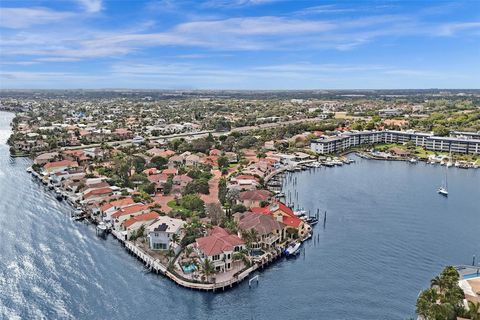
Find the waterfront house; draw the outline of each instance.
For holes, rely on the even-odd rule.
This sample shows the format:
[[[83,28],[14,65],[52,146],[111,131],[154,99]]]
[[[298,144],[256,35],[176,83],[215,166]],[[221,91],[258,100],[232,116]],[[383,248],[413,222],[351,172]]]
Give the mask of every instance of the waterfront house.
[[[112,213],[111,217],[113,221],[115,229],[118,230],[120,229],[120,225],[126,220],[130,218],[150,211],[150,206],[142,204],[143,203],[137,203],[120,209]]]
[[[45,153],[41,154],[35,158],[34,163],[40,165],[44,165],[49,162],[51,162],[55,160],[59,157],[59,153],[57,152],[47,152],[49,153]]]
[[[141,228],[141,225],[145,227],[151,223],[157,218],[160,217],[158,213],[154,211],[150,211],[150,212],[145,213],[138,215],[137,215],[126,220],[121,224],[121,231],[126,232],[127,238],[129,240],[133,232],[135,232]],[[139,236],[143,236],[145,234],[143,234]]]
[[[102,214],[103,220],[103,221],[108,222],[110,222],[112,214],[116,211],[129,206],[135,204],[135,203],[131,197],[127,197],[127,198],[120,199],[108,202],[108,203],[103,204],[100,208],[100,213]]]
[[[167,217],[169,216],[159,216],[156,220],[151,223],[147,228],[147,235],[150,249],[152,250],[165,251],[171,248],[177,254],[181,248],[179,243],[181,236],[181,231],[185,224],[183,220]]]
[[[44,166],[44,170],[48,173],[54,173],[64,171],[66,171],[70,169],[74,169],[78,168],[78,164],[76,161],[66,160],[62,160],[60,161],[50,162],[45,164]]]
[[[112,194],[114,192],[114,188],[110,187],[103,187],[101,188],[90,188],[84,191],[83,193],[83,197],[84,203],[86,203],[94,201],[98,199],[98,198],[102,198]]]
[[[407,151],[397,147],[393,147],[387,150],[394,156],[401,157],[408,157],[410,154],[411,153]]]
[[[266,190],[248,190],[246,191],[240,192],[239,198],[239,202],[243,204],[244,206],[248,208],[255,207],[260,207],[262,202],[267,202],[271,198],[272,194],[270,191]]]
[[[286,234],[286,225],[274,218],[273,216],[260,213],[246,212],[234,214],[234,219],[238,226],[239,230],[245,232],[255,230],[259,240],[251,245],[252,248],[260,247],[269,248],[284,241]]]
[[[251,212],[258,213],[270,215],[280,222],[287,226],[287,229],[295,230],[290,232],[292,236],[295,232],[299,237],[303,237],[307,235],[311,229],[303,220],[299,218],[294,214],[293,210],[281,202],[277,201],[263,208],[259,207],[251,208]]]
[[[224,229],[215,225],[209,233],[208,236],[197,238],[194,247],[195,250],[202,261],[208,259],[212,262],[214,267],[217,272],[222,272],[230,270],[233,265],[233,255],[235,252],[239,252],[246,248],[243,240],[236,235],[230,234]]]

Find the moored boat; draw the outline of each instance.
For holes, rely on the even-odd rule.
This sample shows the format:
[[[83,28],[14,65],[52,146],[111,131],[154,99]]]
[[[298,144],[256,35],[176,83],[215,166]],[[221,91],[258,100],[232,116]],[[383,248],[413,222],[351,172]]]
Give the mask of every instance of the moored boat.
[[[300,253],[300,249],[301,243],[299,242],[295,242],[291,244],[285,249],[285,254],[287,257],[292,256],[294,256]]]

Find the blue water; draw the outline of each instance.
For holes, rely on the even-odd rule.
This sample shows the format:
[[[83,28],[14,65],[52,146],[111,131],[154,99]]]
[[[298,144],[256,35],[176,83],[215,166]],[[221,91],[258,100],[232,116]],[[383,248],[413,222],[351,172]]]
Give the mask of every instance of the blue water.
[[[463,275],[463,277],[461,278],[466,279],[471,279],[475,278],[480,277],[480,275],[476,273],[472,273],[474,274]]]
[[[197,270],[197,266],[196,268],[195,264],[188,264],[190,265],[182,266],[182,268],[185,273],[191,273]]]
[[[415,300],[420,290],[428,286],[429,280],[448,264],[469,264],[473,254],[480,257],[480,170],[449,169],[449,198],[440,197],[436,192],[442,178],[442,168],[404,163],[360,160],[350,166],[317,169],[297,174],[298,205],[314,213],[318,208],[329,213],[325,230],[319,222],[315,230],[314,239],[304,245],[305,251],[297,259],[285,260],[275,264],[261,273],[258,287],[249,288],[246,282],[227,292],[218,294],[198,292],[180,288],[165,278],[149,273],[113,239],[102,240],[95,236],[95,230],[89,225],[71,222],[66,216],[71,209],[64,203],[59,203],[51,193],[32,179],[24,170],[31,164],[29,159],[10,157],[4,143],[10,133],[8,124],[13,115],[0,112],[0,319],[222,319],[234,317],[240,319],[401,319],[414,316]],[[293,194],[294,187],[289,184],[288,189]]]

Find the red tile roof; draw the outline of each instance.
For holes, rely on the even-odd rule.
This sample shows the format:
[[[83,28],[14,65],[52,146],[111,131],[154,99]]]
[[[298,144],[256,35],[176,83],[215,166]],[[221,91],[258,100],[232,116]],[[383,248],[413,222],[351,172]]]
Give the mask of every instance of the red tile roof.
[[[44,166],[45,169],[54,168],[67,166],[65,167],[74,167],[78,166],[78,163],[75,161],[65,160],[61,160],[63,161],[50,162],[44,165]]]
[[[222,228],[218,227],[214,227],[211,232],[209,236],[198,238],[196,240],[196,244],[197,248],[201,250],[206,256],[212,256],[220,254],[226,251],[234,251],[234,246],[239,246],[244,244],[243,240],[237,236],[228,234],[228,232]]]
[[[213,149],[209,151],[209,155],[213,156],[211,155],[213,155],[217,156],[221,154],[222,152],[221,150],[217,149]]]
[[[87,199],[91,197],[92,196],[98,195],[109,194],[113,192],[114,191],[110,188],[98,188],[100,189],[95,189],[90,191],[86,194],[84,195],[84,199]]]
[[[112,214],[112,218],[118,218],[124,215],[127,215],[143,211],[148,209],[149,207],[148,205],[140,204],[142,203],[138,203],[121,209]]]
[[[291,209],[281,202],[276,202],[268,207],[262,208],[251,208],[251,212],[273,215],[274,212],[281,211],[282,213],[282,223],[288,226],[295,228],[299,227],[303,221],[295,215],[292,209]]]
[[[178,171],[176,168],[166,168],[168,169],[164,169],[162,172],[163,174],[167,174],[167,175],[171,174],[176,175]]]
[[[150,182],[155,183],[162,182],[166,182],[168,178],[168,175],[163,173],[159,173],[161,174],[157,174],[151,175],[147,177]]]
[[[152,211],[150,212],[141,214],[137,216],[131,218],[123,222],[124,227],[127,228],[133,225],[134,223],[144,221],[155,220],[160,215],[156,212]]]
[[[270,191],[266,190],[252,190],[248,191],[245,191],[241,192],[239,196],[240,200],[262,201],[266,201],[267,200],[271,197],[272,193]]]
[[[109,209],[113,207],[117,207],[121,208],[135,203],[132,198],[123,198],[125,199],[121,199],[110,202],[103,205],[100,209],[103,213],[104,212]]]

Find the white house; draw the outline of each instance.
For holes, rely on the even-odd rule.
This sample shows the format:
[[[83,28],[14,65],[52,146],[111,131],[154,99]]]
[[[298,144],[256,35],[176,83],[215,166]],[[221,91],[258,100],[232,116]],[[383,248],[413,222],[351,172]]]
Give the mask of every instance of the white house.
[[[167,216],[160,216],[153,222],[147,227],[148,238],[149,242],[149,246],[151,250],[157,250],[164,251],[172,248],[177,254],[181,248],[180,244],[172,242],[174,235],[177,235],[179,241],[181,236],[181,231],[185,223],[183,220],[171,218]]]

